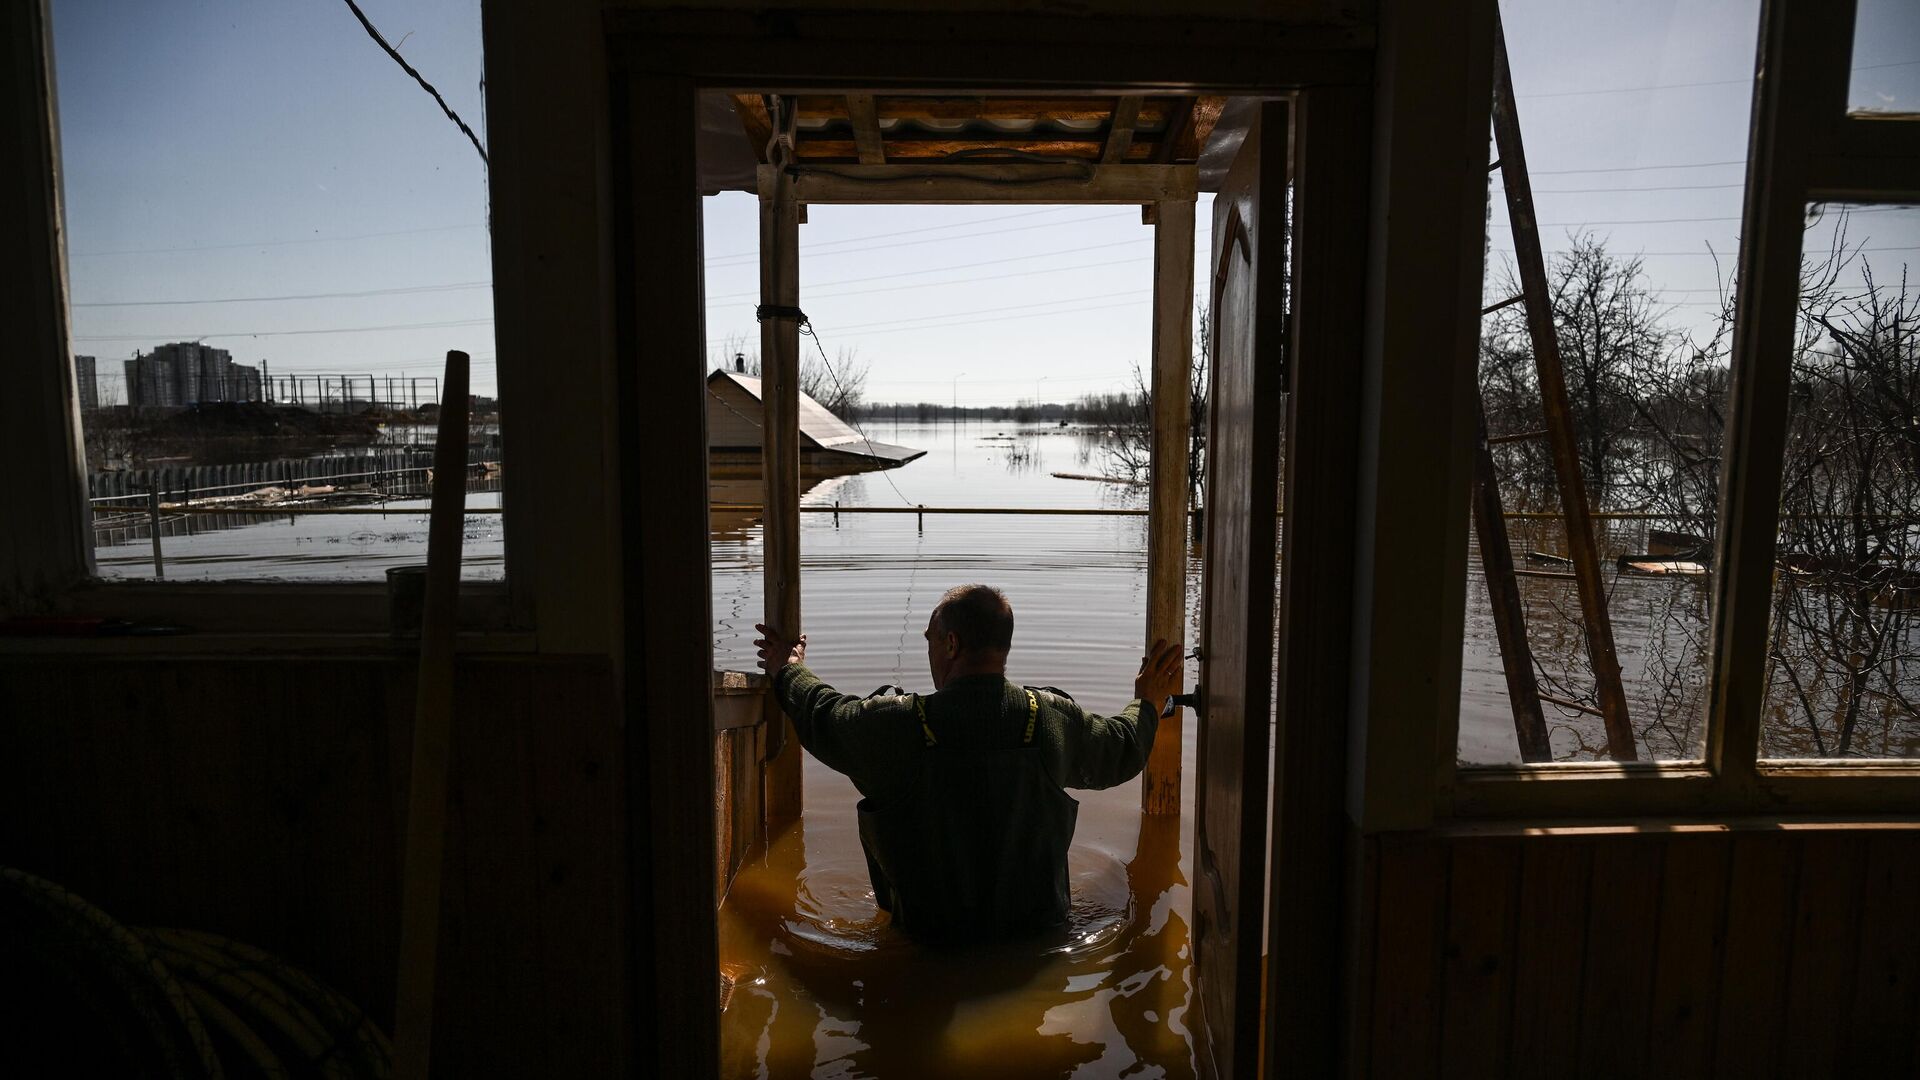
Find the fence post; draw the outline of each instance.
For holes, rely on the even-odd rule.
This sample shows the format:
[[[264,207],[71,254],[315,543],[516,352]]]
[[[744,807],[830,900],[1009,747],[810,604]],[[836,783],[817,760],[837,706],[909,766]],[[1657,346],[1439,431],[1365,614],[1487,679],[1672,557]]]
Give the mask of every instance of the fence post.
[[[161,537],[160,494],[157,482],[148,485],[150,526],[155,579],[164,579],[164,566]]]

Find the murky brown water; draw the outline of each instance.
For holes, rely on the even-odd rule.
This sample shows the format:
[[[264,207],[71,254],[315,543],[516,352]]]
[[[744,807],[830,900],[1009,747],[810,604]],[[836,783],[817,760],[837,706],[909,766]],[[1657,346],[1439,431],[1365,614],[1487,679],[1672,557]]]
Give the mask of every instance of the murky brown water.
[[[959,951],[924,948],[895,933],[877,913],[851,812],[856,795],[845,779],[809,762],[805,819],[778,841],[766,862],[743,869],[721,911],[721,963],[735,987],[723,1018],[723,1076],[735,1077],[1193,1076],[1192,1048],[1185,1021],[1190,992],[1188,815],[1147,817],[1138,812],[1138,783],[1102,792],[1076,792],[1082,807],[1070,867],[1074,898],[1069,929],[1055,937]]]

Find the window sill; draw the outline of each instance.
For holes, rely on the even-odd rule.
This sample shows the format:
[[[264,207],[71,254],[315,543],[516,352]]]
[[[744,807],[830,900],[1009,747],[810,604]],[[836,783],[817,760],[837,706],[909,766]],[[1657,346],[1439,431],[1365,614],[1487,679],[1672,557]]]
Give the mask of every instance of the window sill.
[[[1920,763],[1909,761],[1876,762],[1852,760],[1841,762],[1765,762],[1749,777],[1718,776],[1701,762],[1543,765],[1461,768],[1441,791],[1435,814],[1443,822],[1515,820],[1533,823],[1587,819],[1630,820],[1698,817],[1840,815],[1845,816],[1897,816],[1920,814]]]
[[[70,657],[255,657],[328,655],[376,657],[410,657],[419,654],[418,639],[399,639],[387,634],[365,633],[195,633],[143,636],[0,638],[0,658],[27,656]],[[455,650],[458,655],[533,653],[536,648],[534,634],[523,632],[462,632],[456,639]]]
[[[183,627],[191,633],[144,639],[160,641],[223,636],[312,636],[359,635],[368,640],[389,638],[389,599],[384,582],[292,583],[280,582],[94,582],[74,588],[61,599],[58,614],[121,619],[141,625]],[[462,582],[459,597],[459,626],[463,632],[523,632],[527,627],[514,625],[509,590],[505,581]],[[113,646],[135,639],[124,637],[93,639]]]

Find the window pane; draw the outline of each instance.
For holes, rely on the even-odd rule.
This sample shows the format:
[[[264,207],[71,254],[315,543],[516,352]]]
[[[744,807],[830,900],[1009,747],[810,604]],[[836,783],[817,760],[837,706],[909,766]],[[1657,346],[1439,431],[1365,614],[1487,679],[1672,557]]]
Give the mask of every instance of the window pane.
[[[1920,295],[1908,272],[1920,250],[1920,207],[1810,206],[1789,406],[1762,755],[1777,758],[1920,758],[1920,433]]]
[[[500,440],[495,383],[485,169],[473,145],[340,5],[265,5],[229,0],[188,5],[100,4],[55,0],[53,14],[74,341],[100,576],[111,579],[378,579],[386,568],[425,559],[426,489],[445,351],[456,347],[474,356],[466,576],[501,577]],[[471,125],[482,121],[479,1],[368,4],[368,14]]]
[[[1639,0],[1631,3],[1502,5],[1511,65],[1583,482],[1590,505],[1635,759],[1696,760],[1703,753],[1710,548],[1717,506],[1719,427],[1727,361],[1720,317],[1728,304],[1741,209],[1758,1]],[[1481,387],[1507,538],[1513,554],[1515,600],[1532,664],[1501,647],[1486,567],[1477,539],[1469,561],[1458,757],[1463,764],[1518,762],[1535,720],[1525,700],[1517,720],[1507,667],[1533,676],[1534,690],[1552,761],[1588,761],[1627,756],[1610,745],[1572,566],[1552,459],[1545,439],[1539,373],[1522,306],[1488,314],[1482,326]],[[1498,304],[1520,293],[1502,174],[1493,171],[1485,304]]]
[[[1849,111],[1859,113],[1920,113],[1920,5],[1910,0],[1858,0],[1848,99]]]

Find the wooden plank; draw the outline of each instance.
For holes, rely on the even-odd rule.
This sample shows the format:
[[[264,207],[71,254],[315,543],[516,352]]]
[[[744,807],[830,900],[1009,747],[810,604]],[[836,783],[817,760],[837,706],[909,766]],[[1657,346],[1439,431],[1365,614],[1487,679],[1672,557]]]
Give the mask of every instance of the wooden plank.
[[[1522,841],[1497,839],[1453,842],[1442,994],[1439,1076],[1481,1078],[1497,1072],[1497,1063],[1505,1061],[1511,1042],[1515,939],[1517,924]]]
[[[1436,1075],[1439,1060],[1440,1012],[1444,986],[1442,953],[1449,914],[1449,845],[1418,837],[1391,837],[1380,842],[1379,907],[1375,964],[1377,970],[1371,1030],[1370,1066],[1374,1076],[1411,1080]]]
[[[846,94],[846,108],[854,131],[860,163],[864,165],[883,165],[887,162],[873,94]]]
[[[765,14],[746,10],[612,9],[604,21],[617,55],[643,69],[699,76],[709,85],[773,86],[843,94],[847,89],[1031,97],[1036,86],[1060,87],[1070,94],[1116,94],[1143,87],[1173,91],[1199,86],[1220,92],[1285,90],[1304,86],[1363,84],[1374,39],[1372,20],[1349,7],[1328,3],[1323,18],[1275,20],[1142,15],[1107,19],[1045,13],[934,12],[926,10],[782,11],[779,33],[769,33]]]
[[[1148,606],[1143,646],[1149,649],[1157,639],[1174,643],[1185,653],[1190,482],[1189,471],[1190,445],[1195,203],[1184,201],[1155,204],[1159,213],[1154,227],[1155,263],[1152,344],[1152,466],[1149,491],[1147,573]],[[1149,814],[1181,814],[1183,710],[1161,719],[1141,783],[1142,811]],[[1180,680],[1184,687],[1184,660]]]
[[[1527,323],[1571,560],[1576,578],[1587,650],[1608,737],[1608,755],[1615,761],[1633,761],[1638,757],[1614,642],[1604,583],[1575,436],[1575,423],[1567,393],[1547,275],[1532,196],[1504,36],[1495,15],[1494,128],[1514,245],[1516,265],[1526,303]]]
[[[1135,126],[1138,122],[1141,109],[1142,99],[1140,95],[1123,95],[1117,99],[1111,111],[1107,137],[1099,159],[1102,164],[1116,164],[1125,160],[1133,143]]]
[[[1361,358],[1365,347],[1364,302],[1368,219],[1371,95],[1363,90],[1327,86],[1296,94],[1292,111],[1290,280],[1295,291],[1286,338],[1289,387],[1285,408],[1284,492],[1290,512],[1282,535],[1276,692],[1277,703],[1268,925],[1324,929],[1271,949],[1263,1042],[1266,1062],[1314,1075],[1331,1075],[1339,1065],[1338,993],[1341,949],[1336,930],[1353,911],[1341,888],[1346,801],[1355,487]]]
[[[1350,826],[1345,831],[1343,847],[1345,856],[1344,877],[1353,913],[1346,924],[1342,949],[1347,975],[1340,992],[1341,1061],[1345,1077],[1355,1080],[1372,1075],[1372,1053],[1371,1038],[1374,990],[1380,979],[1376,964],[1380,905],[1378,836],[1364,836]],[[1279,1058],[1270,1053],[1265,1058],[1270,1065]]]
[[[1857,956],[1862,920],[1862,887],[1868,875],[1867,833],[1808,833],[1798,837],[1799,881],[1790,949],[1791,967],[1781,974],[1789,984],[1780,1065],[1781,1075],[1792,1077],[1840,1077],[1841,1044],[1850,1036],[1834,1004],[1848,999],[1855,985]]]
[[[762,391],[762,454],[764,486],[763,540],[765,624],[795,638],[804,630],[801,611],[799,497],[800,491],[799,338],[797,317],[779,313],[761,321]],[[760,253],[761,304],[789,312],[799,309],[798,203],[795,179],[776,164],[760,167]],[[776,836],[799,817],[802,806],[802,751],[778,702],[769,694],[766,714],[773,733],[764,791],[768,836]]]
[[[8,511],[0,516],[0,610],[36,610],[92,573],[92,525],[88,507],[78,390],[73,369],[61,210],[61,187],[50,26],[47,0],[29,0],[9,5],[0,20],[4,35],[7,136],[0,154],[0,204],[10,208],[0,227],[0,249],[6,252],[15,286],[0,291],[0,312],[15,342],[6,392],[0,395],[0,452],[8,461],[42,463],[13,471],[8,487]]]
[[[1107,120],[1115,107],[1112,98],[1070,94],[1061,96],[1001,95],[961,96],[930,94],[873,96],[878,117],[903,120],[1065,121],[1083,123]],[[800,118],[853,119],[848,95],[799,95]],[[1164,99],[1143,98],[1137,122],[1151,128],[1163,122],[1171,110]]]
[[[1196,107],[1198,100],[1192,96],[1172,99],[1163,128],[1155,138],[1151,159],[1154,164],[1167,164],[1175,162],[1182,143],[1191,140]]]
[[[705,353],[700,320],[685,315],[703,309],[699,195],[695,164],[695,87],[689,79],[613,72],[610,138],[615,396],[619,577],[621,723],[624,734],[630,981],[635,998],[621,1011],[629,1026],[635,1075],[710,1076],[717,1072],[719,984],[712,805],[712,617],[710,596],[705,372],[687,358]]]
[[[1864,890],[1858,907],[1859,949],[1855,982],[1845,1014],[1846,1028],[1835,1073],[1848,1076],[1911,1076],[1915,1067],[1915,1029],[1920,1020],[1920,937],[1914,932],[1913,917],[1920,891],[1920,834],[1902,832],[1876,834],[1867,840]]]
[[[805,167],[793,179],[794,198],[805,204],[926,204],[1075,203],[1122,204],[1194,199],[1197,191],[1197,173],[1193,165],[1050,165],[1018,163],[971,165],[860,165]]]
[[[1019,155],[1078,158],[1091,165],[1099,162],[1105,142],[1096,137],[1072,137],[1049,133],[1029,134],[986,134],[956,137],[947,133],[896,133],[886,138],[883,145],[887,160],[895,164],[983,164],[979,159],[959,158],[955,155],[976,155],[989,150],[1006,151],[1011,164],[1028,164]],[[803,135],[796,144],[796,160],[803,165],[867,164],[859,160],[859,143],[854,139],[831,135]],[[1136,138],[1122,163],[1150,164],[1157,141],[1148,138]]]
[[[1590,884],[1590,901],[1582,985],[1576,1075],[1605,1079],[1644,1075],[1666,1066],[1657,1050],[1650,1062],[1644,1035],[1647,1027],[1658,938],[1664,843],[1660,837],[1619,837],[1595,843]]]
[[[1794,900],[1797,883],[1797,846],[1783,833],[1742,833],[1732,839],[1726,931],[1713,1075],[1730,1078],[1762,1075],[1775,1069],[1786,994],[1784,973],[1789,969]]]
[[[772,133],[772,126],[762,95],[755,93],[740,93],[731,95],[735,110],[741,121],[743,130],[758,162],[762,164],[766,163],[766,152]]]
[[[1674,1076],[1704,1076],[1710,1069],[1713,1053],[1723,948],[1731,845],[1724,834],[1683,834],[1670,836],[1664,843],[1657,947],[1645,1052],[1663,1070]]]
[[[446,360],[441,407],[437,417],[426,578],[421,629],[401,895],[401,924],[394,1032],[394,1073],[403,1080],[425,1080],[429,1073],[448,812],[448,792],[453,730],[454,654],[466,491],[470,357],[465,352],[449,351]]]
[[[1591,840],[1523,844],[1518,925],[1516,932],[1511,1054],[1507,1073],[1520,1077],[1557,1075],[1564,1068],[1570,1049],[1578,1045],[1581,988],[1583,984],[1594,848]]]
[[[1499,486],[1486,432],[1484,406],[1476,394],[1479,436],[1476,445],[1473,521],[1507,687],[1520,755],[1524,762],[1543,762],[1552,760],[1551,745],[1541,705],[1542,696],[1537,679],[1504,516]]]

